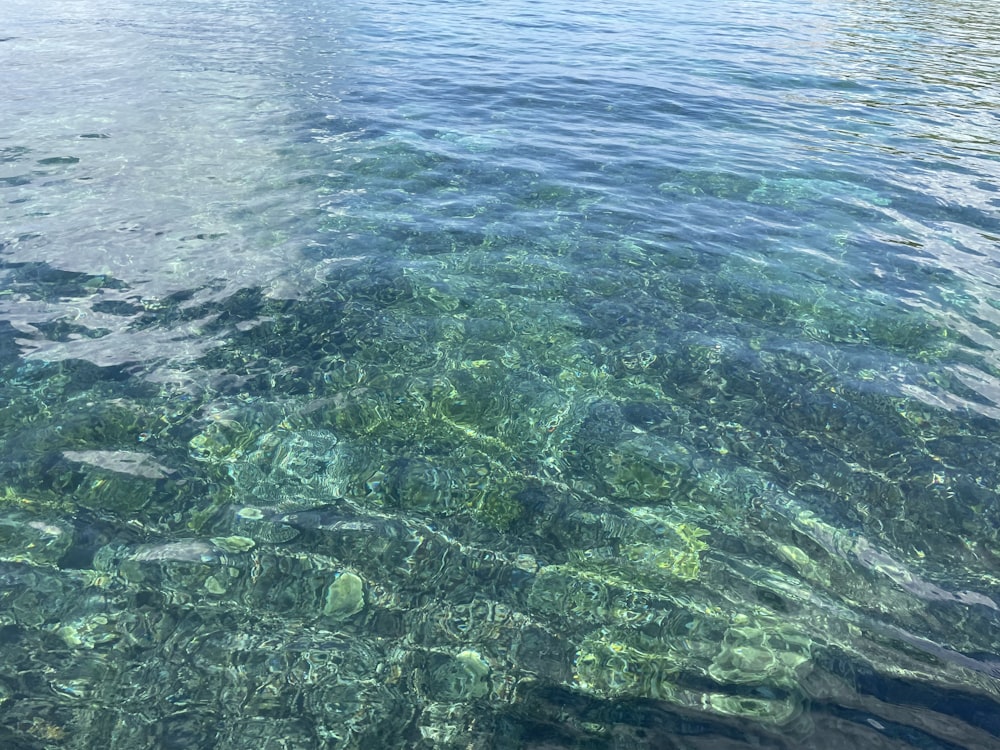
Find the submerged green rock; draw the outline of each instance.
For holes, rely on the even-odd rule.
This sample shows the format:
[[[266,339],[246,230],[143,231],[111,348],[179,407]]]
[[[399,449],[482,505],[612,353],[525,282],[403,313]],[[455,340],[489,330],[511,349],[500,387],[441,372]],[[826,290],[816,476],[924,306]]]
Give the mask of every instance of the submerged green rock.
[[[361,611],[365,606],[364,586],[361,578],[350,571],[344,571],[327,588],[322,611],[323,615],[335,621],[347,619]]]

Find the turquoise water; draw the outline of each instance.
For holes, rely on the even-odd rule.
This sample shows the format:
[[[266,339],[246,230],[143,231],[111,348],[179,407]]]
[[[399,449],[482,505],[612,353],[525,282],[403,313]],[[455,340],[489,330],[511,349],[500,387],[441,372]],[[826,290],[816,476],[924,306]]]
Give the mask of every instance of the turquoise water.
[[[6,1],[0,52],[0,748],[322,749],[327,748],[1000,748],[1000,174],[1000,22],[987,4],[969,0],[556,3],[498,2],[52,2]]]

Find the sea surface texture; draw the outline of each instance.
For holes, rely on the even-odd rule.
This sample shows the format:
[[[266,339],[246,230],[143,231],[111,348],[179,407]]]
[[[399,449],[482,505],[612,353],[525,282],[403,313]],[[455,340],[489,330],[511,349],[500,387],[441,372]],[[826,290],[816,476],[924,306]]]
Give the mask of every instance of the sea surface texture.
[[[285,0],[2,0],[0,22],[0,747],[4,750],[868,750],[1000,749],[1000,12],[984,0]]]

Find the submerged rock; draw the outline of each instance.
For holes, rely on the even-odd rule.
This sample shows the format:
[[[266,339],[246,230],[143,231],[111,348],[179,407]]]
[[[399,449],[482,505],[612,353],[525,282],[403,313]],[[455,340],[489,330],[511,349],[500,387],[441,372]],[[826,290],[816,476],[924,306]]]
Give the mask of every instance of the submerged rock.
[[[337,621],[346,619],[360,612],[365,606],[364,588],[362,578],[349,571],[344,571],[328,587],[323,605],[323,614],[330,619]]]

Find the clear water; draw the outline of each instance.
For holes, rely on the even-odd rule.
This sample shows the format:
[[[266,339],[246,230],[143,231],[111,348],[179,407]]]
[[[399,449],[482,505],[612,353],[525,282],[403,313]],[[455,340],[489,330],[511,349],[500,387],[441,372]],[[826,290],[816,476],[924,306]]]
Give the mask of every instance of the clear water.
[[[2,748],[1000,748],[1000,141],[1000,20],[989,4],[967,0],[556,3],[495,2],[37,2],[6,0],[0,55],[0,740]]]

